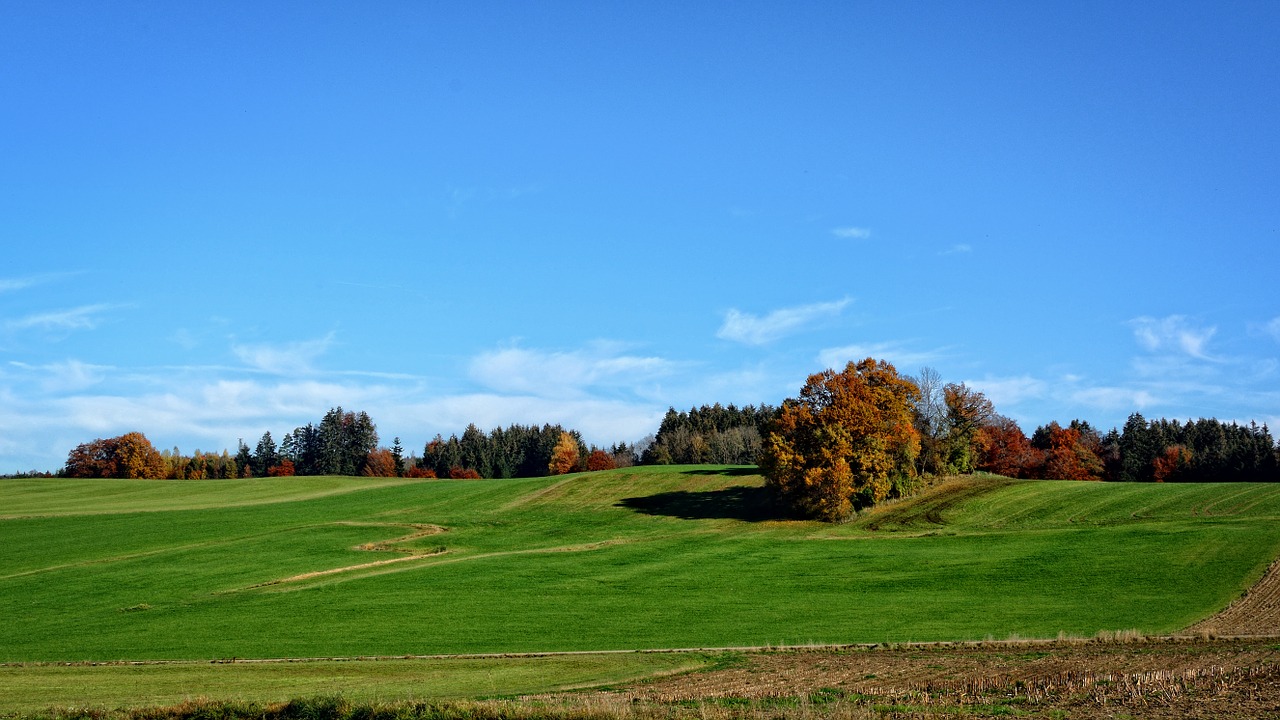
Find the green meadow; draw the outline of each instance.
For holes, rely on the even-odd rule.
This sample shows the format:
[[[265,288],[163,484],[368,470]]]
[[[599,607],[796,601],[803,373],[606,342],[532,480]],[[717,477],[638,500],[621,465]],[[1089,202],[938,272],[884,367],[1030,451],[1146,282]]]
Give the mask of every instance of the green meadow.
[[[276,478],[236,481],[12,480],[0,487],[0,663],[259,658],[313,658],[723,647],[1092,635],[1100,630],[1135,629],[1148,634],[1173,632],[1220,609],[1251,584],[1280,552],[1280,485],[1151,485],[975,479],[955,481],[839,525],[783,520],[770,512],[753,467],[648,467],[537,479],[467,481],[342,478]],[[668,660],[627,660],[634,665],[654,662],[653,673],[672,668]],[[592,671],[582,683],[613,677]]]

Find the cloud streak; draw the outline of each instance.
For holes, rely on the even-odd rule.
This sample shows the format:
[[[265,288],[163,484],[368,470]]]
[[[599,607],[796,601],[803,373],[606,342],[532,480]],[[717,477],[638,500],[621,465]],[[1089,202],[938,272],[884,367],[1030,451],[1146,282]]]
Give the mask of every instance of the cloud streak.
[[[93,330],[101,323],[100,316],[115,306],[107,304],[91,304],[68,309],[31,314],[24,317],[8,321],[5,325],[12,330],[42,329],[47,330]]]
[[[821,320],[836,317],[852,302],[848,297],[839,301],[806,305],[775,310],[763,316],[757,316],[734,309],[729,310],[721,327],[716,334],[718,338],[755,346],[766,345]]]
[[[880,342],[878,343],[854,344],[822,350],[818,356],[818,361],[823,367],[840,370],[849,362],[855,362],[870,357],[889,361],[902,373],[911,374],[919,368],[936,362],[947,354],[945,350],[913,351],[896,342]]]
[[[850,227],[841,227],[832,229],[832,234],[837,237],[847,239],[869,239],[872,231],[868,228],[848,226]]]

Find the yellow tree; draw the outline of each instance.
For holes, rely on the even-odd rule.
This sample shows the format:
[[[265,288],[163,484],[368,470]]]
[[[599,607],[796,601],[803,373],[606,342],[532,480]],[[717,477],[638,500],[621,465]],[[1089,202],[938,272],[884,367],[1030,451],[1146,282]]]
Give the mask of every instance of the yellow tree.
[[[919,391],[913,382],[899,375],[892,364],[868,358],[857,363],[849,363],[842,373],[827,370],[809,377],[798,398],[786,400],[764,441],[761,464],[767,483],[798,515],[831,521],[846,517],[854,509],[871,505],[890,496],[895,481],[913,477],[920,441],[911,413]]]
[[[573,435],[568,432],[561,432],[559,439],[553,450],[547,471],[552,475],[565,474],[574,470],[579,465],[579,446]]]

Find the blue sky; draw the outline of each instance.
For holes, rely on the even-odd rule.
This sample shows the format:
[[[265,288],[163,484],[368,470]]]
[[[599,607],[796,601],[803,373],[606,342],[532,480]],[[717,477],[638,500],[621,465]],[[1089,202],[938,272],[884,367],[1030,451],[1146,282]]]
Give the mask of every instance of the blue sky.
[[[655,430],[664,410],[718,402],[775,404],[797,393],[809,373],[871,355],[914,375],[923,365],[980,389],[1027,430],[1051,420],[1086,419],[1106,430],[1131,414],[1280,423],[1280,131],[1280,3],[998,3],[55,3],[16,1],[0,7],[0,471],[59,468],[74,444],[140,429],[161,448],[219,450],[319,419],[332,406],[369,411],[386,443],[398,435],[409,450],[465,427],[553,421],[581,429],[589,442],[635,441]]]

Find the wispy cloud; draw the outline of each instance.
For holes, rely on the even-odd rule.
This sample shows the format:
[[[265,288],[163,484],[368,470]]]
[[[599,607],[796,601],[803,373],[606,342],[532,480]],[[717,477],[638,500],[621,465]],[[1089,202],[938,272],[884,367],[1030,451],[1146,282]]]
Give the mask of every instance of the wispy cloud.
[[[971,253],[973,249],[971,245],[964,243],[956,244],[945,250],[940,253],[942,255],[947,255],[966,254]]]
[[[324,354],[334,342],[335,336],[332,332],[321,338],[282,344],[233,344],[232,351],[239,359],[251,368],[264,372],[283,375],[301,375],[313,373],[313,361]]]
[[[44,392],[58,394],[82,390],[102,382],[110,368],[105,366],[95,365],[72,359],[67,361],[36,366],[16,361],[11,361],[10,366],[24,373],[24,381],[37,383]]]
[[[62,272],[58,273],[50,273],[36,274],[22,277],[6,278],[0,278],[0,293],[17,291],[36,286],[62,278],[78,274],[77,272]]]
[[[868,239],[871,235],[871,230],[868,228],[851,226],[832,228],[832,234],[839,238],[852,239]]]
[[[31,314],[24,317],[8,321],[5,326],[13,330],[37,329],[54,330],[71,330],[94,329],[99,325],[101,315],[115,306],[107,304],[91,304],[68,309]]]
[[[717,337],[749,345],[762,345],[772,342],[820,320],[837,316],[853,301],[849,297],[839,301],[813,304],[775,310],[763,316],[757,316],[734,309],[729,310],[721,327],[717,333]]]
[[[1136,339],[1140,346],[1151,352],[1158,352],[1182,354],[1196,359],[1213,361],[1217,359],[1208,354],[1207,345],[1217,331],[1216,327],[1194,327],[1185,316],[1172,315],[1160,319],[1143,316],[1130,321]]]
[[[1263,332],[1271,337],[1278,342],[1280,342],[1280,317],[1277,317],[1262,326]]]
[[[821,350],[817,359],[824,367],[839,370],[852,361],[856,362],[868,357],[891,362],[902,373],[911,374],[917,371],[920,367],[929,365],[944,357],[946,353],[945,349],[921,351],[910,349],[898,342],[881,342],[877,343],[854,344]]]

